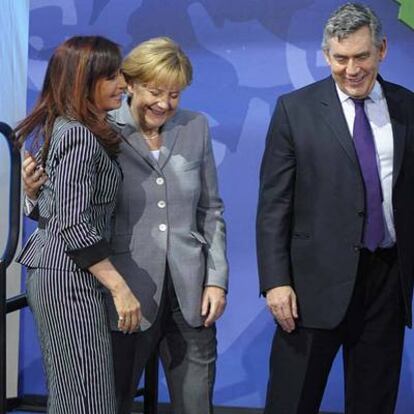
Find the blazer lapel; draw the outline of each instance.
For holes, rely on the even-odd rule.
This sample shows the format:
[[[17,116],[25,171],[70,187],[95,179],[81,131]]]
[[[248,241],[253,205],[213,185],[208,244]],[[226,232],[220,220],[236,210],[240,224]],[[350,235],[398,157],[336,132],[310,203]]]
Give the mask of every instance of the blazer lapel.
[[[339,142],[351,161],[359,168],[359,165],[355,149],[343,111],[340,101],[337,95],[335,84],[332,78],[328,78],[320,100],[322,107],[322,114],[328,124],[333,131],[335,137]]]
[[[393,171],[393,186],[396,182],[401,169],[404,154],[407,128],[406,126],[407,120],[403,119],[404,110],[399,95],[380,78],[380,82],[382,85],[386,99],[392,127],[394,148]]]
[[[125,143],[135,152],[141,157],[153,168],[159,171],[160,170],[159,165],[150,152],[140,132],[137,131],[137,127],[135,122],[130,112],[128,104],[124,102],[120,109],[116,111],[112,116],[113,122],[114,120],[120,129],[122,137]]]
[[[173,149],[178,137],[178,131],[179,129],[177,123],[177,114],[175,114],[173,118],[166,122],[166,123],[163,127],[161,132],[162,136],[162,145],[160,149],[160,154],[158,162],[159,168],[163,169],[165,165],[168,161],[172,153]]]
[[[327,122],[335,133],[335,136],[351,160],[358,166],[359,166],[353,142],[348,129],[341,105],[336,92],[335,84],[332,78],[329,78],[321,96],[321,103],[323,107],[323,115]],[[404,113],[399,95],[379,76],[377,77],[383,88],[386,99],[391,121],[393,133],[394,149],[393,174],[393,184],[395,184],[401,169],[405,147],[406,127],[406,121],[401,117]]]
[[[129,124],[122,129],[122,135],[126,143],[136,152],[154,169],[159,170],[159,166],[157,162],[152,155],[141,134],[136,131],[135,127],[131,127]]]

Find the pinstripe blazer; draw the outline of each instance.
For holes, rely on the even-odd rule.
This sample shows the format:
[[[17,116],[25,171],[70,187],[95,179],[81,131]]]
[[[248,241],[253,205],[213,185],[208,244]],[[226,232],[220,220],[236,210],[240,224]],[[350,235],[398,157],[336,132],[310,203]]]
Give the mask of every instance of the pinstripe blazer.
[[[30,237],[17,259],[23,265],[33,268],[59,269],[69,271],[84,269],[109,256],[111,251],[108,241],[108,235],[110,227],[110,219],[114,206],[120,179],[120,171],[116,163],[112,161],[91,131],[78,122],[59,117],[55,123],[47,159],[45,171],[49,178],[44,185],[39,197],[36,211],[39,215],[39,222],[37,230]]]
[[[118,160],[124,173],[113,223],[111,245],[115,254],[111,260],[125,278],[131,289],[141,303],[143,318],[141,329],[146,330],[154,321],[158,311],[167,262],[184,318],[191,326],[200,326],[203,321],[200,315],[202,291],[205,286],[212,285],[227,289],[228,277],[228,268],[225,250],[225,224],[223,218],[223,203],[218,193],[217,176],[207,121],[202,115],[194,112],[179,110],[162,128],[163,143],[158,163],[153,157],[139,132],[125,102],[120,109],[112,113],[114,125],[121,131],[123,139]],[[110,296],[108,295],[112,329],[116,329],[117,316]]]

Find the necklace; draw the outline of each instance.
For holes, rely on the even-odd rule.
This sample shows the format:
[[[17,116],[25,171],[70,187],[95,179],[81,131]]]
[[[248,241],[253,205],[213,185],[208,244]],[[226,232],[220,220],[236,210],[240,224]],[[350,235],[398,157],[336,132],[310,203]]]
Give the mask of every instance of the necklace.
[[[160,134],[158,132],[151,136],[148,136],[142,132],[143,136],[143,139],[147,141],[155,140],[156,139],[160,137]]]

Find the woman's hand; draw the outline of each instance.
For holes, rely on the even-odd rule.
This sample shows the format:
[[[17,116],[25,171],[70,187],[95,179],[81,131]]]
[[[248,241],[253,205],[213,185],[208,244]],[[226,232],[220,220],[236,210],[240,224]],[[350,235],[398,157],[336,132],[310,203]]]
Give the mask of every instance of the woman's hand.
[[[31,154],[26,152],[24,158],[22,165],[22,174],[23,184],[24,190],[27,196],[32,200],[36,200],[41,187],[47,180],[48,178],[42,167],[38,165],[35,159]]]
[[[111,293],[118,316],[118,328],[124,333],[133,333],[138,329],[142,317],[140,304],[121,275],[113,265],[108,258],[94,264],[88,269]]]
[[[122,287],[114,289],[111,292],[114,302],[116,310],[118,314],[118,328],[124,333],[131,333],[135,332],[138,328],[140,324],[142,316],[141,313],[141,307],[139,302],[125,283]]]
[[[226,303],[226,293],[224,289],[220,287],[212,286],[208,286],[204,288],[202,300],[202,304],[201,315],[205,318],[204,322],[204,326],[208,327],[212,326],[215,322],[223,313],[225,309]]]

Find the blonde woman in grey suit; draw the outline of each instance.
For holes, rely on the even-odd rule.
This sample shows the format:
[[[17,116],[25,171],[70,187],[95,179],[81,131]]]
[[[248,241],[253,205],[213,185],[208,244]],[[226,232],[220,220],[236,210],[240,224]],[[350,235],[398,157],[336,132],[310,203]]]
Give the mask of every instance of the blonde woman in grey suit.
[[[158,345],[169,388],[174,414],[205,414],[213,412],[212,397],[215,374],[216,348],[215,322],[225,309],[228,277],[228,270],[225,252],[225,224],[223,218],[223,204],[218,192],[217,177],[208,125],[203,115],[178,108],[181,92],[192,80],[192,69],[190,61],[177,44],[167,37],[152,39],[140,44],[124,59],[122,70],[127,81],[129,98],[113,115],[113,123],[122,135],[122,140],[119,161],[124,174],[112,229],[113,262],[141,303],[143,316],[140,332],[124,336],[117,328],[117,317],[109,296],[107,302],[110,309],[117,395],[120,414],[129,413],[137,384],[147,360]]]
[[[119,70],[121,59],[118,46],[103,37],[73,37],[58,47],[50,60],[40,98],[33,111],[15,130],[21,144],[30,135],[43,138],[40,154],[42,167],[36,170],[36,161],[29,155],[23,163],[28,197],[38,198],[36,207],[32,212],[38,220],[38,228],[28,241],[17,260],[30,269],[27,284],[28,300],[37,325],[48,383],[48,414],[116,414],[116,404],[110,334],[107,324],[107,317],[101,285],[106,286],[116,310],[117,328],[124,332],[133,332],[138,326],[140,319],[140,304],[110,260],[110,247],[107,236],[121,174],[114,157],[121,140],[105,119],[107,112],[120,106],[125,82]],[[41,183],[44,187],[38,197],[37,192]]]

